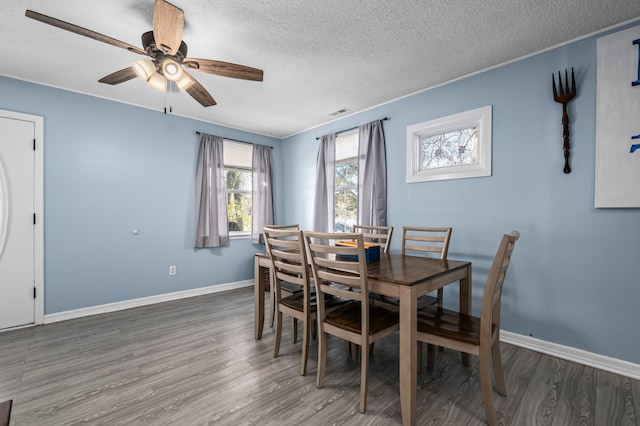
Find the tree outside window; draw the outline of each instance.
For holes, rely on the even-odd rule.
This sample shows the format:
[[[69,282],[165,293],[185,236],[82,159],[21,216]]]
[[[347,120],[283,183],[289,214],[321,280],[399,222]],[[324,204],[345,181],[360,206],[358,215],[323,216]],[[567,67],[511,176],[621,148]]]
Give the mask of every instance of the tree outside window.
[[[471,127],[465,129],[425,136],[421,136],[420,140],[421,152],[421,170],[428,169],[478,163],[478,127]]]
[[[336,139],[335,191],[334,198],[334,230],[337,232],[351,232],[353,225],[357,223],[358,205],[358,166],[357,157],[359,133],[358,130],[339,134]]]
[[[252,162],[252,146],[247,144],[242,144],[225,140],[224,151],[224,161],[225,167],[224,172],[227,204],[228,228],[230,235],[246,234],[251,232],[252,224],[252,187],[253,179],[251,166]]]
[[[235,169],[225,169],[225,177],[227,193],[227,209],[229,228],[229,232],[250,232],[252,223],[251,213],[252,209],[252,172],[250,171]]]

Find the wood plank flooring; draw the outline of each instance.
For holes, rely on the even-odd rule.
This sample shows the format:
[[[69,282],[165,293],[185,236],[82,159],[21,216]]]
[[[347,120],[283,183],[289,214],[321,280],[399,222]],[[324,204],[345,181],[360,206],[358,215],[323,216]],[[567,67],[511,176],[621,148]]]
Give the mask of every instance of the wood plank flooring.
[[[348,358],[341,341],[332,337],[324,389],[315,388],[317,344],[312,340],[307,377],[299,376],[300,344],[292,344],[290,321],[286,320],[279,359],[273,359],[274,331],[267,326],[262,341],[253,340],[253,288],[235,290],[25,329],[0,333],[0,401],[13,399],[11,425],[253,425],[398,425],[401,421],[398,393],[398,335],[376,343],[371,359],[367,413],[357,413],[360,371],[358,362]],[[640,425],[640,382],[503,343],[503,359],[508,396],[494,395],[500,423],[506,425]],[[462,365],[459,354],[446,350],[438,353],[434,370],[418,375],[418,425],[483,425],[484,417],[476,358],[468,368]]]

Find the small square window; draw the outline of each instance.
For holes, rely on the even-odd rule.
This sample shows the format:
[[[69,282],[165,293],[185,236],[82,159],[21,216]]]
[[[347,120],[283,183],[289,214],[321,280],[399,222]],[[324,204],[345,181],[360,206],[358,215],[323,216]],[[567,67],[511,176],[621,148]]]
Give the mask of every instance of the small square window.
[[[476,109],[414,125],[407,127],[407,183],[416,182],[486,176],[491,176],[491,105]]]

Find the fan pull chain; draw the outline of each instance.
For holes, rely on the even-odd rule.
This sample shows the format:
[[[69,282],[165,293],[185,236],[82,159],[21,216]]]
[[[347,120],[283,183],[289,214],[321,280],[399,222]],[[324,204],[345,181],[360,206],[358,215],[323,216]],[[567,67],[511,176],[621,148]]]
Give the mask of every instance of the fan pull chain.
[[[172,111],[171,99],[172,95],[172,85],[170,81],[167,81],[169,96],[169,100],[168,104],[169,108],[169,112],[171,115]],[[167,91],[165,91],[165,102],[164,113],[166,116],[167,112]]]

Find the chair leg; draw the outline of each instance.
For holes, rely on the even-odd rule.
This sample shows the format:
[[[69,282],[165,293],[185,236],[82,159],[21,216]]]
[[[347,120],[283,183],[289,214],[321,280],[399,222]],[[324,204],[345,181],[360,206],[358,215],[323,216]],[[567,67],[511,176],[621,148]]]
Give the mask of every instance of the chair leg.
[[[276,305],[275,294],[273,288],[271,288],[270,293],[270,303],[271,307],[270,312],[270,327],[273,327],[274,325]]]
[[[326,362],[327,352],[326,354],[327,335],[319,329],[318,332],[318,362],[316,380],[316,387],[321,389],[324,385],[324,381]]]
[[[506,397],[506,387],[504,379],[503,369],[501,359],[500,346],[500,342],[498,338],[494,343],[492,349],[492,353],[493,369],[498,390],[499,394]]]
[[[283,317],[282,312],[278,311],[277,315],[276,332],[275,340],[274,353],[274,358],[277,358],[279,355],[279,350],[281,342],[282,330],[282,325]]]
[[[484,408],[487,424],[490,426],[495,426],[497,422],[493,403],[491,374],[492,362],[490,358],[491,354],[491,349],[487,347],[484,351],[481,349],[479,357],[480,377],[480,382]]]
[[[423,354],[423,342],[419,341],[417,343],[417,370],[418,374],[421,373]]]
[[[435,362],[435,346],[431,344],[427,344],[427,370],[431,372],[434,368]]]
[[[359,413],[365,413],[366,408],[367,396],[367,381],[368,373],[369,355],[370,351],[361,348],[360,352],[361,358],[361,379],[360,394]]]
[[[437,291],[437,306],[440,308],[444,307],[443,306],[443,288],[439,288]],[[439,351],[444,351],[444,347],[443,346],[439,346]]]
[[[360,347],[354,343],[345,340],[344,343],[345,347],[345,351],[346,351],[349,358],[356,360],[360,357],[359,356]]]
[[[310,334],[310,329],[309,331],[311,321],[303,321],[303,337],[302,348],[300,376],[305,376],[306,372],[308,357],[309,344]]]
[[[311,337],[313,340],[317,340],[317,321],[315,320],[311,320],[311,328],[310,326],[311,333]]]
[[[292,317],[292,339],[294,344],[297,343],[298,333],[298,326],[297,319]]]

